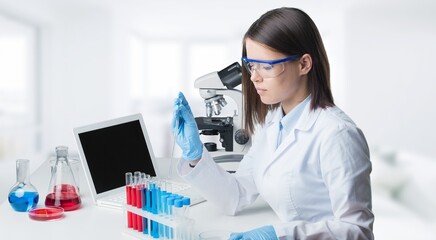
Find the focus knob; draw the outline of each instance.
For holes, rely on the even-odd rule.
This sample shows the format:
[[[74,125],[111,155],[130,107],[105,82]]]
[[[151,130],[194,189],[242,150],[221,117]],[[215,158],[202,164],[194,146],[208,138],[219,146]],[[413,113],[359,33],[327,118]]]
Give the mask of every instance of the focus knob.
[[[246,144],[249,140],[249,136],[245,130],[243,129],[239,129],[235,132],[235,136],[234,136],[236,143],[241,144],[239,145],[243,145]]]

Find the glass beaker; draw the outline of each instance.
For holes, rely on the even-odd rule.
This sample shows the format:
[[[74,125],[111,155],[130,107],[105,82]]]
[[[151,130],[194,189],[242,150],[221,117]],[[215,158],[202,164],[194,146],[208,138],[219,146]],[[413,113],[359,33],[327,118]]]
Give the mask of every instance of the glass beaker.
[[[56,161],[54,167],[51,168],[51,176],[48,193],[45,200],[45,205],[48,207],[62,207],[66,211],[70,211],[75,210],[79,208],[81,204],[81,199],[79,195],[75,178],[68,159],[68,147],[64,146],[57,146],[56,149]]]
[[[29,160],[25,159],[17,159],[16,162],[16,166],[17,182],[13,186],[10,191],[8,196],[8,200],[12,207],[15,211],[26,212],[36,207],[39,199],[39,195],[37,190],[30,182],[29,174],[30,176]]]

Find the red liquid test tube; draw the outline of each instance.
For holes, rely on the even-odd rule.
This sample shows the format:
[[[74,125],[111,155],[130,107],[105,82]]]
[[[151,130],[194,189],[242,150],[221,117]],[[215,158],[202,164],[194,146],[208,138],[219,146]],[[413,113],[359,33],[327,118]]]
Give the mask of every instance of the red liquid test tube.
[[[136,207],[138,208],[142,208],[142,201],[141,194],[142,188],[142,184],[138,184],[136,187]]]
[[[125,175],[126,187],[126,201],[127,205],[131,205],[131,186],[133,179],[132,174],[131,172],[127,172]],[[132,220],[132,213],[128,211],[127,214],[127,224],[128,228],[132,228],[133,227]]]
[[[133,230],[137,230],[138,229],[137,220],[137,215],[134,213],[132,213],[132,226]]]
[[[138,215],[136,216],[137,218],[137,228],[138,232],[143,232],[143,225],[142,216]]]
[[[136,188],[136,186],[133,185],[131,188],[131,205],[135,207],[136,207],[136,191],[137,193]]]
[[[131,206],[136,207],[136,188],[138,186],[136,186],[138,179],[136,175],[134,177],[133,175],[133,180],[131,190]],[[133,214],[132,219],[133,229],[136,230],[137,230],[137,219],[136,214]]]
[[[136,207],[140,209],[142,208],[142,200],[141,196],[142,196],[141,192],[143,187],[141,173],[139,172],[135,172],[135,176],[137,180],[135,188],[136,192]],[[143,231],[142,216],[138,215],[136,215],[137,229],[140,233],[141,232]]]

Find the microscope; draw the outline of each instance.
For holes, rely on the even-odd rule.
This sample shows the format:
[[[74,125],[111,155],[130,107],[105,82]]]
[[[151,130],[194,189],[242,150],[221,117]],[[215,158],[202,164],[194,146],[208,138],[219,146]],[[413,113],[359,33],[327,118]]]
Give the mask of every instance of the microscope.
[[[241,66],[237,61],[220,71],[209,73],[195,80],[194,87],[199,89],[200,96],[204,99],[206,110],[206,117],[196,117],[195,119],[201,135],[208,136],[218,136],[218,141],[221,145],[220,148],[216,142],[204,142],[206,148],[211,154],[216,162],[239,162],[247,151],[251,145],[251,141],[246,131],[242,128],[244,120],[243,113],[243,104],[242,91],[233,88],[241,84],[242,78]],[[221,114],[222,108],[226,106],[227,102],[223,96],[227,96],[235,101],[237,109],[235,109],[232,116],[217,117]]]

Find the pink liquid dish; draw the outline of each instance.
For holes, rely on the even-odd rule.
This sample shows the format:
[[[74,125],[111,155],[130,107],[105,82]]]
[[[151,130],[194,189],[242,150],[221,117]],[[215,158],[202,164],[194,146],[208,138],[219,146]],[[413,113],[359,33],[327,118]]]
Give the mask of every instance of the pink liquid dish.
[[[56,220],[62,218],[64,215],[64,209],[59,207],[41,207],[43,208],[38,208],[30,210],[28,213],[30,218],[34,220],[41,221],[45,221]]]

